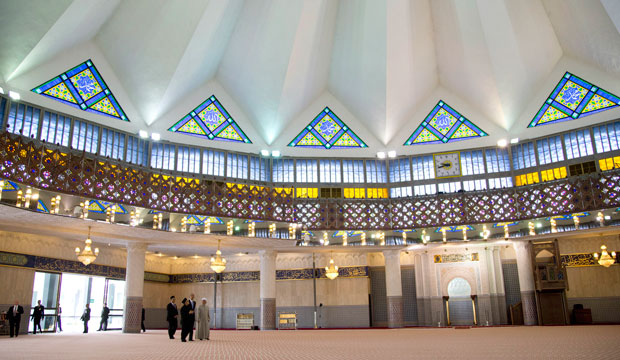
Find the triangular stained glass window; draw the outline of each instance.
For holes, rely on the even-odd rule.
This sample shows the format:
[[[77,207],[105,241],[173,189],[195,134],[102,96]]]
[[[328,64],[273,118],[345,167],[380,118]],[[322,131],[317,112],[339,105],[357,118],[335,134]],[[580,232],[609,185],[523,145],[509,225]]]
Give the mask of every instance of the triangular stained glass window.
[[[327,107],[323,111],[316,116],[309,125],[307,125],[287,146],[294,147],[323,148],[328,149],[363,148],[368,147],[343,121]]]
[[[104,201],[92,200],[91,200],[89,204],[88,209],[89,212],[100,213],[105,213],[108,207],[115,204],[112,204],[114,203]],[[125,208],[121,205],[120,204],[116,204],[115,203],[116,207],[115,210],[115,214],[126,214],[128,213]]]
[[[185,116],[179,121],[167,130],[174,132],[182,133],[212,140],[229,141],[246,143],[251,144],[250,140],[214,95],[213,95]]]
[[[120,105],[91,60],[88,60],[83,63],[61,74],[32,90],[34,92],[54,99],[82,110],[119,119],[125,121],[129,120]]]
[[[346,231],[347,237],[351,237],[360,236],[364,232],[360,230],[356,230],[354,231]],[[337,231],[331,236],[334,237],[341,237],[344,235],[345,231]]]
[[[518,220],[517,222],[502,222],[493,224],[494,229],[495,228],[504,227],[506,225],[510,227],[511,226],[515,226],[519,224]]]
[[[40,212],[49,213],[49,210],[44,203],[40,200],[38,200],[37,205],[37,206],[36,210]]]
[[[478,127],[444,102],[440,100],[438,103],[418,127],[407,140],[403,145],[431,144],[444,143],[480,137],[489,136]]]
[[[567,71],[528,126],[533,127],[571,120],[614,108],[620,105],[620,98],[568,72]]]
[[[15,191],[19,190],[19,186],[14,182],[7,180],[4,181],[4,186],[2,187],[2,191]]]

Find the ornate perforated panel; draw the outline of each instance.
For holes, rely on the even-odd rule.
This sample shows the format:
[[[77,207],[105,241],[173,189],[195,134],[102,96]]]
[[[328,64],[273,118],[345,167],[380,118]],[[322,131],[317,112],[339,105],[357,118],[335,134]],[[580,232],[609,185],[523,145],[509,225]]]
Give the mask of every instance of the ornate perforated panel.
[[[552,216],[558,214],[589,211],[620,206],[620,172],[616,170],[521,187],[478,192],[447,194],[398,199],[295,199],[291,193],[264,186],[233,184],[198,178],[190,178],[109,160],[95,155],[74,151],[5,132],[0,134],[0,177],[35,187],[104,201],[156,210],[198,215],[300,223],[306,225],[308,230],[406,229],[439,226],[452,226],[513,221]]]

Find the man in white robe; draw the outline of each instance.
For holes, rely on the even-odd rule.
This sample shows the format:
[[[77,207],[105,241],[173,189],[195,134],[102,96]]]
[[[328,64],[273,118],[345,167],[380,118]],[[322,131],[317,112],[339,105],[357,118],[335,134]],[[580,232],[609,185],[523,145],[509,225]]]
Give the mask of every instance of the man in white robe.
[[[196,315],[197,337],[200,340],[206,339],[209,340],[210,330],[210,321],[209,308],[207,305],[207,299],[202,297],[202,304],[197,307]]]

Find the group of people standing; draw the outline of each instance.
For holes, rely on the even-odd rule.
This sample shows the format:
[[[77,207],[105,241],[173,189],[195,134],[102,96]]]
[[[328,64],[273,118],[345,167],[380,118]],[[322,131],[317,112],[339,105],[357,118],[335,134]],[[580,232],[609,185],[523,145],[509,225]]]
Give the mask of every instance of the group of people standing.
[[[169,324],[168,334],[170,339],[174,339],[175,334],[178,326],[178,316],[181,315],[181,341],[186,342],[189,336],[189,341],[193,341],[194,324],[196,326],[197,332],[196,337],[200,340],[204,339],[209,340],[210,330],[210,320],[209,309],[206,298],[202,298],[201,304],[197,306],[193,292],[189,299],[185,298],[181,301],[183,305],[180,310],[178,309],[175,296],[170,297],[170,302],[167,306],[167,321]]]
[[[21,320],[21,315],[24,314],[24,310],[17,300],[15,301],[13,306],[10,307],[7,312],[7,318],[9,321],[10,332],[10,337],[18,337]],[[41,334],[42,332],[41,322],[45,317],[45,307],[42,305],[41,300],[37,300],[37,305],[33,308],[33,312],[31,316],[33,323],[33,334],[37,334],[37,328]],[[100,324],[98,331],[107,331],[108,322],[110,310],[105,302],[102,311]],[[84,327],[83,333],[88,333],[88,323],[90,319],[91,308],[87,302],[85,309],[80,318],[83,323]],[[62,324],[61,319],[62,309],[58,303],[57,322],[57,327],[58,331],[62,332]],[[142,309],[142,328],[145,332],[144,323],[144,309]]]

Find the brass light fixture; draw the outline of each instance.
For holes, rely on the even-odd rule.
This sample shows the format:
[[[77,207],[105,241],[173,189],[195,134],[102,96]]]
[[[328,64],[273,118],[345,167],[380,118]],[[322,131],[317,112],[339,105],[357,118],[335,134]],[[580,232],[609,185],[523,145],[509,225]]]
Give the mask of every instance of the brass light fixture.
[[[611,252],[611,255],[608,253],[606,245],[602,245],[601,248],[601,254],[596,253],[596,252],[593,254],[595,259],[598,259],[598,263],[602,266],[603,266],[607,268],[614,264],[615,262],[616,252],[614,251]]]
[[[181,232],[183,232],[183,233],[187,231],[187,216],[184,216],[181,220]]]
[[[330,279],[331,280],[333,280],[337,278],[339,274],[338,271],[338,266],[335,266],[333,258],[333,252],[331,257],[330,255],[330,259],[329,266],[325,267],[326,277]]]
[[[604,222],[605,218],[603,212],[598,212],[597,217],[598,218],[596,218],[599,223],[601,227],[604,226]]]
[[[276,229],[276,225],[277,224],[273,223],[269,225],[269,237],[271,238],[275,237]]]
[[[580,222],[579,217],[577,215],[573,215],[573,218],[572,216],[574,223],[576,231],[577,230],[579,230],[579,226]]]
[[[233,235],[234,227],[234,222],[233,220],[229,220],[227,223],[227,234],[228,236],[232,236]]]
[[[379,232],[379,236],[380,244],[381,246],[385,246],[385,233],[383,232]]]
[[[325,230],[323,233],[323,245],[325,246],[329,245],[328,233]]]
[[[219,274],[220,273],[224,271],[226,267],[226,259],[222,258],[220,248],[221,239],[218,239],[218,249],[217,249],[215,257],[211,257],[210,266],[213,271]]]
[[[256,223],[253,221],[251,221],[248,226],[248,236],[251,237],[255,237],[255,229]]]
[[[2,193],[3,189],[5,185],[5,181],[4,180],[0,180],[0,199],[1,201]]]
[[[533,222],[529,222],[528,225],[529,231],[529,235],[532,236],[536,235],[535,228],[535,224]]]
[[[210,234],[211,230],[211,224],[210,219],[206,218],[204,222],[204,234]]]
[[[482,236],[484,241],[488,240],[488,239],[490,235],[490,231],[488,229],[486,224],[484,224],[483,227]]]
[[[95,248],[93,253],[91,246],[92,242],[90,235],[91,228],[89,225],[88,230],[88,236],[85,241],[85,245],[83,251],[80,251],[80,247],[76,247],[75,251],[78,259],[81,262],[86,266],[87,266],[95,261],[99,253],[99,249]]]
[[[557,224],[556,220],[552,218],[550,221],[551,227],[551,232],[553,233],[557,233]]]
[[[503,228],[504,230],[504,234],[505,240],[508,240],[510,236],[508,224],[504,224]]]
[[[444,244],[445,243],[447,242],[446,229],[445,227],[442,227],[440,230],[442,234],[442,238]]]
[[[467,227],[465,227],[462,229],[463,235],[463,239],[464,241],[468,241],[467,234]]]
[[[403,244],[405,244],[406,246],[407,242],[407,230],[405,229],[404,228],[402,234]]]
[[[361,234],[361,245],[364,246],[366,245],[366,234],[367,233],[363,232]]]
[[[347,231],[344,231],[343,233],[342,240],[343,238],[342,242],[342,246],[347,246],[348,244],[348,235]]]

